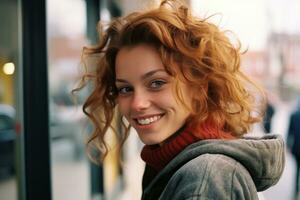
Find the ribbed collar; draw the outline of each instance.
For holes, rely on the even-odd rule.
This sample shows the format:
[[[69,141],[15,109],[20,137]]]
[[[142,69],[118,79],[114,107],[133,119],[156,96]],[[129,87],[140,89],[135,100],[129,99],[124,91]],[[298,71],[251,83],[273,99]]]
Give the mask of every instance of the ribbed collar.
[[[178,154],[187,146],[200,140],[211,139],[232,139],[237,138],[229,132],[225,132],[220,128],[214,125],[208,119],[205,123],[197,124],[193,124],[195,125],[190,124],[185,126],[180,129],[169,138],[167,142],[160,146],[158,145],[145,145],[142,150],[141,154],[141,158],[150,166],[155,170],[159,171],[163,168]]]
[[[194,134],[192,133],[192,129],[188,127],[180,129],[178,133],[175,133],[175,136],[161,146],[157,145],[145,145],[142,150],[141,154],[141,158],[150,166],[156,170],[159,171],[163,168],[179,153],[186,147],[191,144],[195,142],[200,140],[200,137],[198,137]]]

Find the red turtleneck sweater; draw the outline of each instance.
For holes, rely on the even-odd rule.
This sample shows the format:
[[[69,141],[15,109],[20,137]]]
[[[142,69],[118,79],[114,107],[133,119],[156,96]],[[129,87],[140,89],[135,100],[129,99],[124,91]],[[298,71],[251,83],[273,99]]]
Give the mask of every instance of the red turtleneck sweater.
[[[157,171],[159,171],[163,168],[178,154],[186,147],[191,144],[196,142],[202,139],[218,139],[216,138],[230,139],[234,138],[232,135],[216,129],[206,123],[206,124],[199,126],[187,126],[180,132],[175,136],[161,146],[157,145],[145,145],[141,153],[141,158],[150,166]]]

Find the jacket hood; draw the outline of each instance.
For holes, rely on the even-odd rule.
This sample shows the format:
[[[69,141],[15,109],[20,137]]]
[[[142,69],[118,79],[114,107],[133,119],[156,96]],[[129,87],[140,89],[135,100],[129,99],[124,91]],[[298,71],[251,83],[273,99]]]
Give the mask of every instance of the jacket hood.
[[[244,166],[249,172],[253,180],[258,191],[262,191],[277,183],[281,176],[283,171],[285,162],[284,143],[282,137],[278,135],[273,135],[266,135],[260,138],[247,137],[239,139],[229,140],[212,139],[208,140],[202,140],[190,145],[174,158],[158,175],[155,179],[161,179],[168,180],[172,174],[172,173],[191,160],[203,154],[221,154],[233,158]],[[151,184],[155,184],[155,180]]]

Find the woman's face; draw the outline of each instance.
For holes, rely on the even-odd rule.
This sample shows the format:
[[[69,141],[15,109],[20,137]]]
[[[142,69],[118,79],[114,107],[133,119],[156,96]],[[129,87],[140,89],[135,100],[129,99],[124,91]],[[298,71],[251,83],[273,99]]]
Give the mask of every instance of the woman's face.
[[[143,143],[150,145],[155,144],[161,144],[168,138],[184,125],[186,120],[190,113],[186,107],[179,101],[174,92],[174,87],[175,83],[174,78],[165,71],[162,61],[157,51],[153,47],[146,45],[138,45],[132,48],[126,47],[121,49],[117,55],[116,62],[116,85],[118,89],[118,96],[117,100],[121,114],[125,116],[129,123],[134,127]],[[191,94],[189,94],[187,85],[179,82],[179,88],[183,95],[183,101],[189,106],[191,102]]]

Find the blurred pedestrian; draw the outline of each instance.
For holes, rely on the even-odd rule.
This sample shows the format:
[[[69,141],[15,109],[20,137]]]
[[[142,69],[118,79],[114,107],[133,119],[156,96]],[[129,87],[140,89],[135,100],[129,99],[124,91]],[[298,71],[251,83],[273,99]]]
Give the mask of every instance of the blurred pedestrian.
[[[300,165],[300,100],[295,111],[291,114],[289,124],[288,133],[287,144],[290,151],[294,157],[296,161],[296,168],[295,187],[295,198],[296,200],[299,196],[299,179],[300,173],[299,175]]]
[[[272,104],[271,104],[267,101],[266,109],[265,114],[263,120],[263,125],[265,133],[270,133],[271,131],[272,120],[275,110]]]
[[[86,69],[87,74],[83,76],[83,82],[91,78],[94,82],[94,88],[84,105],[84,111],[94,123],[95,128],[88,145],[95,145],[105,156],[108,151],[105,136],[113,132],[109,131],[117,110],[123,115],[125,132],[116,134],[121,138],[121,145],[128,136],[130,127],[133,127],[144,144],[141,155],[146,164],[142,186],[143,191],[142,199],[162,199],[166,200],[195,199],[258,199],[257,191],[262,191],[277,183],[283,171],[284,156],[283,139],[276,135],[268,135],[261,138],[247,138],[243,137],[254,123],[260,122],[262,116],[252,115],[256,111],[261,110],[254,101],[256,95],[262,92],[240,69],[240,47],[232,44],[226,34],[207,19],[201,19],[192,15],[189,9],[178,0],[164,0],[158,8],[137,12],[115,20],[101,34],[101,40],[97,47],[83,49],[84,56],[100,56],[97,69]],[[248,88],[256,88],[255,92]]]

